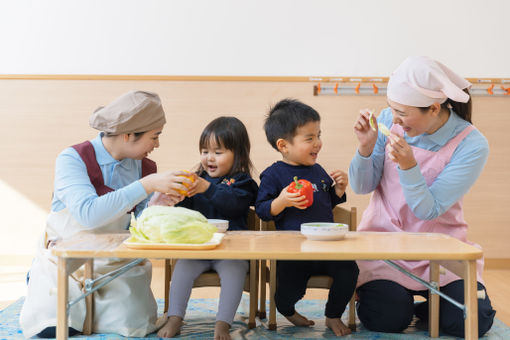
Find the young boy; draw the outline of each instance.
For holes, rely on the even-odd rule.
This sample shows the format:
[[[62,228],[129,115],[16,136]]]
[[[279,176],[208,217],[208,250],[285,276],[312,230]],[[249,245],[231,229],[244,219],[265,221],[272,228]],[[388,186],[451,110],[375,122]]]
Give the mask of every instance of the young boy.
[[[261,179],[256,205],[256,213],[264,220],[274,220],[277,230],[300,230],[301,223],[310,222],[333,222],[332,209],[338,204],[346,201],[345,191],[348,181],[347,174],[339,170],[333,171],[329,174],[315,161],[322,146],[320,135],[320,116],[313,108],[296,100],[286,99],[276,104],[270,111],[264,125],[267,140],[282,156],[282,160],[276,162],[262,172]],[[277,261],[277,284],[275,299],[277,310],[296,326],[310,326],[315,323],[296,312],[294,306],[305,294],[308,279],[314,275],[327,275],[333,278],[325,310],[326,324],[337,336],[351,334],[350,330],[340,319],[355,289],[358,273],[358,267],[354,261]],[[286,190],[295,176],[310,181],[314,189],[312,206],[307,207],[307,198],[296,193],[290,193]]]

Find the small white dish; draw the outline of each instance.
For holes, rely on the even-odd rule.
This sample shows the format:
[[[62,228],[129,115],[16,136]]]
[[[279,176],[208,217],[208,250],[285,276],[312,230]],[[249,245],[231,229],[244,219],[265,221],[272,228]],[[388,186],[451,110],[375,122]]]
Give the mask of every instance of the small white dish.
[[[228,220],[218,219],[208,219],[208,223],[216,226],[218,230],[219,233],[225,233],[228,229],[229,225],[229,221]]]
[[[332,241],[339,240],[343,239],[348,231],[348,225],[339,223],[318,222],[302,223],[301,226],[301,233],[305,236],[310,240],[327,241]]]

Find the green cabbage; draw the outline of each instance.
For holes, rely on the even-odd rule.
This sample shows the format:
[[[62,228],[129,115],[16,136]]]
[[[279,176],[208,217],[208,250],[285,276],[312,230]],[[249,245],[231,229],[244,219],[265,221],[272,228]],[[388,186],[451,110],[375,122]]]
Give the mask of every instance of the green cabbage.
[[[217,230],[215,226],[208,223],[206,218],[200,213],[196,211],[181,207],[157,206],[152,206],[145,209],[136,220],[132,214],[130,231],[131,235],[131,242],[170,243],[200,244],[209,241]]]

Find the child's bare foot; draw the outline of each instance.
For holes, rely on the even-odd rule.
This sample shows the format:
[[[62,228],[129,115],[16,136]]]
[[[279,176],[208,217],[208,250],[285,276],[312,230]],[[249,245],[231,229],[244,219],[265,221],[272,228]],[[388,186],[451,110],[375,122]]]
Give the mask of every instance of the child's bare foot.
[[[214,340],[231,340],[230,333],[229,335],[230,326],[227,322],[221,321],[216,321],[214,335]]]
[[[285,316],[290,322],[296,326],[305,327],[311,326],[315,324],[314,321],[310,320],[296,312],[291,316]]]
[[[340,318],[330,318],[326,317],[326,323],[325,321],[326,326],[332,330],[336,336],[342,336],[346,335],[351,334],[351,329],[346,326],[341,320]]]
[[[164,326],[157,333],[158,337],[165,338],[171,338],[179,334],[180,334],[180,330],[182,325],[182,319],[181,317],[172,315],[168,319]]]

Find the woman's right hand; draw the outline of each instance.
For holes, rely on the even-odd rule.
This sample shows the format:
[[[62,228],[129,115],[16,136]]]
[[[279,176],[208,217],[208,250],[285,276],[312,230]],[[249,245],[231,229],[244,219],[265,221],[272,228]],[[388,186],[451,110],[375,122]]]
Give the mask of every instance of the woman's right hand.
[[[139,180],[143,186],[148,195],[156,191],[167,194],[173,196],[182,196],[175,190],[187,191],[187,187],[182,184],[187,182],[188,186],[192,184],[191,180],[184,176],[189,176],[189,172],[181,171],[166,171],[168,172],[155,173],[144,177]]]
[[[369,122],[370,110],[366,109],[362,109],[358,118],[354,126],[354,131],[360,143],[358,150],[361,156],[366,157],[370,156],[375,146],[377,140],[378,132],[373,130],[370,126]]]

